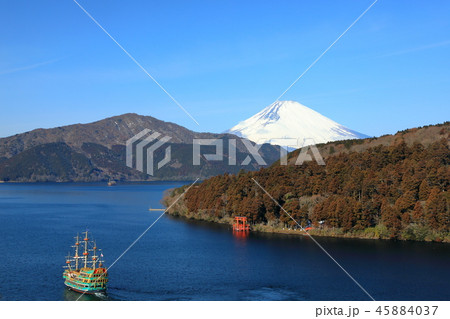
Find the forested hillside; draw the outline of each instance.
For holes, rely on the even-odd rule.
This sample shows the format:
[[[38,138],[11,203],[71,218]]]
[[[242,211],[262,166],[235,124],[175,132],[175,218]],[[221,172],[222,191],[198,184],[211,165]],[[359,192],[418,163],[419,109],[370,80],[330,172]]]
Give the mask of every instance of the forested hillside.
[[[424,146],[417,141],[407,144],[403,139],[397,139],[395,144],[388,146],[380,145],[366,149],[360,152],[343,152],[326,158],[326,165],[322,166],[310,161],[299,166],[293,165],[286,166],[274,165],[256,172],[242,172],[236,176],[227,174],[211,178],[190,189],[181,201],[170,210],[170,214],[221,222],[230,222],[231,218],[236,215],[249,217],[255,230],[299,233],[297,225],[256,185],[252,178],[257,181],[303,226],[312,225],[311,234],[323,235],[414,240],[443,241],[449,242],[450,212],[450,197],[448,192],[450,177],[449,163],[450,155],[448,142],[449,124],[440,125],[439,136],[435,136],[435,141]],[[166,200],[167,205],[185,189],[181,188],[174,191]]]

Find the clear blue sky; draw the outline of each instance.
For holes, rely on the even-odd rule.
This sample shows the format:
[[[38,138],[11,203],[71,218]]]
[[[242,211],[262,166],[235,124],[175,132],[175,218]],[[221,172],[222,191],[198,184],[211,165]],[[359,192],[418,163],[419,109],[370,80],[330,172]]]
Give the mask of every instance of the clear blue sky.
[[[256,113],[274,101],[307,67],[321,53],[371,4],[372,0],[330,1],[118,1],[78,0],[199,122],[199,127],[169,99],[80,9],[72,0],[12,1],[0,0],[0,138],[40,127],[46,128],[76,123],[85,123],[120,114],[133,112],[173,122],[197,131],[221,132]],[[450,1],[380,0],[286,95],[283,99],[295,100],[350,128],[372,136],[377,136],[412,127],[442,122],[450,119]]]

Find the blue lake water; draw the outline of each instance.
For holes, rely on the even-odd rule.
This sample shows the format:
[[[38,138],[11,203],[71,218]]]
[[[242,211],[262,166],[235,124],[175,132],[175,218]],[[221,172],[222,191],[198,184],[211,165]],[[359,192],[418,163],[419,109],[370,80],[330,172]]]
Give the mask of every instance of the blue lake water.
[[[106,297],[82,296],[84,300],[106,299],[111,300],[368,300],[368,296],[326,255],[308,237],[252,233],[246,238],[235,237],[228,226],[189,221],[164,215],[142,239],[109,270],[108,293]],[[0,300],[75,300],[80,295],[66,289],[63,283],[62,273],[66,255],[70,251],[74,234],[89,229],[103,252],[108,267],[162,212],[149,212],[148,207],[161,208],[160,201],[165,190],[182,185],[176,182],[156,182],[143,184],[120,184],[109,188],[103,184],[0,184]],[[450,244],[343,239],[316,237],[318,242],[377,300],[450,300]]]

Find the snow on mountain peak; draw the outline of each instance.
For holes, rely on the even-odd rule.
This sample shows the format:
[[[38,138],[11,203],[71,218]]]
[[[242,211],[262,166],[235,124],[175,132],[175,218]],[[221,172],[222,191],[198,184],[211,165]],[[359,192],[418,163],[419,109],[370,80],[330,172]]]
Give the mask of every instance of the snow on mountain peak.
[[[258,144],[267,143],[275,144],[287,147],[294,147],[292,140],[298,140],[298,147],[314,143],[325,143],[331,141],[350,139],[365,138],[365,135],[349,129],[342,125],[337,123],[315,111],[295,101],[276,101],[253,116],[231,128],[228,132],[248,139]]]

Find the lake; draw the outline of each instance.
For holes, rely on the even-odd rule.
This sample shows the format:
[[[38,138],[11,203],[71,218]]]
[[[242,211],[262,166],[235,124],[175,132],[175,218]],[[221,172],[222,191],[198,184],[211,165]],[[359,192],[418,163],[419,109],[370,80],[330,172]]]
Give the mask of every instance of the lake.
[[[366,294],[308,237],[257,233],[250,233],[248,237],[234,236],[229,226],[190,221],[164,215],[142,239],[109,270],[108,293],[106,297],[83,296],[83,300],[321,300],[369,300]],[[0,184],[0,300],[75,300],[80,295],[65,288],[62,275],[65,258],[76,234],[88,229],[102,249],[108,267],[162,212],[150,212],[148,208],[162,208],[160,201],[165,190],[184,184],[180,182],[122,183],[112,187],[101,184],[76,183],[58,184]],[[320,244],[377,300],[450,300],[450,244],[346,239],[315,237]]]

